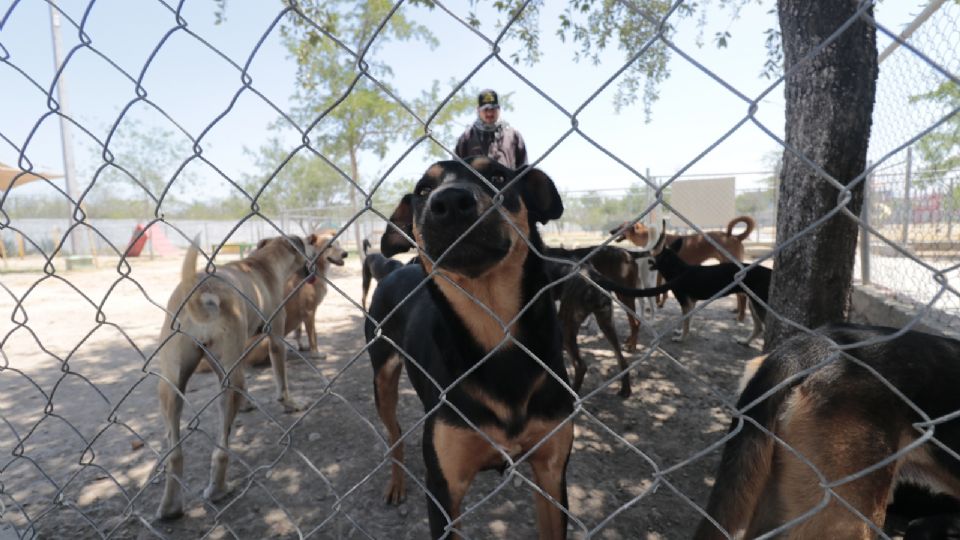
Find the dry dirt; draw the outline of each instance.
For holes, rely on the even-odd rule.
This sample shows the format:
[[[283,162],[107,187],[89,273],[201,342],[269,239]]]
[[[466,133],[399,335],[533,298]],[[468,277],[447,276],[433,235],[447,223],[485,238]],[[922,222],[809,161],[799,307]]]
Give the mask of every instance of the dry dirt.
[[[157,378],[149,374],[163,313],[155,304],[164,305],[179,273],[179,259],[135,261],[127,278],[103,260],[100,269],[55,274],[11,273],[2,275],[0,368],[0,539],[19,530],[45,538],[136,537],[196,538],[201,537],[426,538],[427,529],[424,492],[416,485],[424,476],[419,444],[422,408],[404,376],[399,409],[407,439],[408,499],[399,507],[387,506],[380,497],[389,472],[383,431],[375,412],[371,388],[372,372],[364,348],[358,260],[330,272],[335,289],[320,308],[316,322],[325,359],[290,357],[290,380],[294,396],[313,405],[303,413],[287,414],[271,398],[273,384],[269,368],[248,371],[248,386],[259,407],[238,417],[230,450],[235,453],[228,469],[232,497],[216,506],[202,500],[218,418],[216,376],[196,374],[189,383],[185,411],[186,517],[169,523],[152,519],[162,491],[156,467],[164,443],[156,395]],[[580,331],[581,348],[590,367],[583,389],[591,393],[576,418],[576,440],[567,475],[573,539],[592,531],[599,538],[688,538],[700,516],[691,503],[704,504],[727,421],[722,402],[731,401],[744,361],[759,353],[732,341],[749,334],[749,325],[735,324],[732,297],[708,306],[694,317],[694,335],[683,345],[668,341],[649,357],[646,347],[631,355],[634,396],[624,401],[616,396],[617,382],[596,390],[616,373],[614,356],[591,322]],[[465,536],[475,538],[534,538],[533,490],[522,480],[487,472],[478,477],[466,498]],[[667,333],[680,313],[671,299],[651,327]],[[627,331],[624,312],[618,309],[617,324],[622,340]],[[640,342],[649,343],[653,333],[648,325]]]

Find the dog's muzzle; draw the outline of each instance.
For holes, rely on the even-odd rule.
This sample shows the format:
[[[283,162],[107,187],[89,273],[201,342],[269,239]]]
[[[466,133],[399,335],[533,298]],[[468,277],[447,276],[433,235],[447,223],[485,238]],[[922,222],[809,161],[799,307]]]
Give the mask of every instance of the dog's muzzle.
[[[429,198],[424,209],[422,232],[425,250],[432,260],[443,259],[438,263],[441,267],[469,276],[478,276],[505,257],[511,247],[511,239],[505,232],[500,214],[495,211],[485,216],[480,223],[473,226],[483,211],[476,195],[472,190],[456,187],[450,187],[434,192]]]
[[[443,227],[466,223],[471,224],[475,221],[478,215],[478,206],[476,198],[473,192],[460,188],[447,188],[437,192],[430,197],[428,202],[429,208],[428,218],[437,226]]]

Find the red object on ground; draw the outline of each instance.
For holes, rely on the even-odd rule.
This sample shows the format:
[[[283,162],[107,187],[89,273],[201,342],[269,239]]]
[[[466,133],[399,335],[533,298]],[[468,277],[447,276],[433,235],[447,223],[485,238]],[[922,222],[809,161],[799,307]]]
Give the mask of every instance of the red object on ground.
[[[175,255],[177,251],[165,234],[162,227],[159,223],[155,223],[148,228],[145,234],[140,234],[144,229],[143,224],[137,224],[134,230],[127,252],[127,257],[136,257],[140,256],[148,240],[152,243],[153,254],[160,256],[168,256]]]
[[[137,224],[134,230],[133,235],[127,249],[126,255],[129,257],[139,257],[147,241],[147,234],[141,234],[144,229],[143,225]]]

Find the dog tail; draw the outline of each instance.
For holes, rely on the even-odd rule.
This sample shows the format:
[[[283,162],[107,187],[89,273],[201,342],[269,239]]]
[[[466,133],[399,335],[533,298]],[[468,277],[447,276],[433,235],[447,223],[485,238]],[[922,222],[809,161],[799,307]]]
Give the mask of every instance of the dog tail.
[[[589,271],[590,279],[594,281],[606,290],[628,297],[651,297],[668,292],[678,282],[682,275],[675,278],[658,287],[641,289],[622,286],[608,279],[591,268]]]
[[[193,291],[186,303],[185,308],[192,316],[202,319],[218,314],[220,307],[220,297],[207,289],[202,283],[198,288],[197,284],[199,279],[196,267],[199,251],[199,235],[191,242],[184,259],[181,270],[181,284],[187,292]]]
[[[367,256],[368,252],[371,247],[371,244],[368,239],[364,238],[362,242],[362,252],[365,258]]]
[[[796,376],[812,363],[797,362],[798,358],[811,357],[795,349],[802,349],[804,344],[800,343],[798,347],[783,346],[766,357],[762,356],[750,361],[741,383],[743,389],[736,408],[751,420],[732,418],[729,432],[739,430],[725,445],[712,491],[705,511],[724,530],[725,534],[706,518],[702,519],[694,536],[695,540],[718,540],[735,534],[748,526],[770,475],[774,457],[774,438],[767,434],[774,431],[781,409],[794,387],[801,383],[804,378]],[[778,389],[757,404],[753,403],[774,389]]]
[[[739,240],[742,241],[748,237],[755,227],[755,222],[750,216],[738,216],[731,220],[728,224],[726,232],[728,236],[733,236]],[[745,230],[735,236],[733,233],[734,227],[740,223],[745,224]]]

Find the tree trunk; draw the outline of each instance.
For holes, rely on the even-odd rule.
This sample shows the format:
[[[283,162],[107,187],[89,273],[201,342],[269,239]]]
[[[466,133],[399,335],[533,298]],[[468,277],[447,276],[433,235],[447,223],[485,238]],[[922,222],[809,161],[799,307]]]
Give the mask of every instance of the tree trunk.
[[[874,103],[878,68],[875,26],[859,18],[835,40],[810,59],[805,58],[809,51],[824,41],[856,12],[859,2],[852,0],[779,0],[778,7],[787,77],[785,83],[786,107],[786,142],[845,186],[864,171]],[[798,330],[776,318],[774,313],[806,328],[812,328],[828,322],[844,320],[848,314],[858,231],[857,221],[839,213],[816,228],[797,237],[805,228],[841,204],[840,192],[789,150],[785,150],[779,193],[777,233],[778,251],[774,260],[775,269],[769,300],[772,311],[766,318],[765,349],[770,350]],[[846,206],[853,215],[859,215],[863,199],[863,185],[861,181],[851,190],[852,197]]]
[[[351,176],[355,184],[359,185],[359,174],[357,152],[356,148],[350,147],[350,154]],[[355,185],[350,185],[350,200],[353,216],[357,215],[359,211],[356,195],[357,195],[357,189]],[[353,224],[355,244],[357,252],[360,253],[361,247],[361,243],[360,220],[358,218]]]

